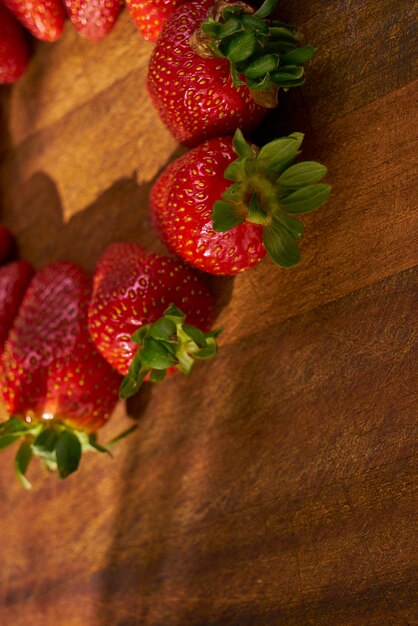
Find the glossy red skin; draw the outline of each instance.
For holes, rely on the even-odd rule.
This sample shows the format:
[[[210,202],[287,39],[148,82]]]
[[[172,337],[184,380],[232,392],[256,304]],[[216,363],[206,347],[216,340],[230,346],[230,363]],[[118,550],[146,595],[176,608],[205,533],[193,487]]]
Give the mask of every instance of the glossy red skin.
[[[158,39],[164,24],[167,19],[175,9],[187,0],[126,0],[126,6],[132,18],[135,22],[142,36],[147,40],[154,42]]]
[[[106,422],[117,400],[120,378],[101,357],[95,349],[88,331],[87,320],[87,309],[91,294],[91,279],[83,270],[75,265],[61,262],[49,265],[35,275],[27,291],[4,348],[2,363],[3,367],[1,396],[10,414],[41,421],[46,414],[87,432],[93,432]]]
[[[61,37],[65,23],[66,15],[65,9],[61,0],[42,0],[38,1],[28,0],[3,0],[3,3],[30,32],[33,36],[41,40],[52,42],[57,40]]]
[[[28,66],[29,55],[27,42],[22,28],[12,14],[4,7],[0,3],[0,84],[9,84],[14,82],[22,76]],[[2,233],[3,227],[0,227],[0,258],[5,235]]]
[[[162,239],[169,249],[188,263],[201,270],[212,274],[233,275],[244,271],[256,265],[265,255],[266,251],[262,242],[262,226],[246,222],[224,233],[213,231],[211,214],[214,203],[232,183],[224,178],[224,171],[229,164],[237,158],[232,143],[232,138],[227,137],[211,140],[192,150],[170,165],[159,178],[152,189],[150,202],[152,219]]]
[[[202,59],[190,48],[189,41],[191,36],[202,24],[213,2],[189,2],[179,7],[166,22],[150,61],[147,84],[151,98],[162,119],[177,140],[188,146],[193,147],[209,138],[232,134],[238,127],[245,133],[254,129],[265,115],[266,109],[256,104],[246,86],[235,87],[231,81],[229,61],[220,58]]]
[[[25,261],[17,261],[0,267],[0,353],[2,352],[8,333],[18,312],[19,307],[33,275],[33,270],[30,264]]]
[[[113,28],[123,5],[122,0],[65,0],[65,4],[70,18],[78,33],[83,37],[90,40],[97,41],[103,39]]]
[[[196,326],[205,332],[211,328],[214,317],[214,307],[211,293],[201,276],[177,260],[148,252],[135,244],[117,243],[109,246],[99,261],[94,278],[93,295],[89,309],[89,328],[97,349],[109,363],[123,375],[127,374],[133,358],[139,347],[130,340],[133,333],[145,325],[154,322],[161,317],[170,304],[176,305],[186,316],[186,323]]]
[[[0,263],[4,261],[8,256],[12,247],[13,242],[13,238],[11,234],[8,229],[4,226],[0,225]],[[0,21],[1,19],[1,6],[0,8]]]

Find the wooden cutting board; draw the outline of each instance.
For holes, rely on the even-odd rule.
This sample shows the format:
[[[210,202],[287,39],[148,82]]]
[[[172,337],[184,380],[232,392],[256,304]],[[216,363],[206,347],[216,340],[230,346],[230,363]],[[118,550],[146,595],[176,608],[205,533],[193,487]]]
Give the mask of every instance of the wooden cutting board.
[[[417,624],[414,604],[413,497],[413,443],[417,409],[417,289],[416,144],[417,128],[413,4],[409,0],[313,1],[281,2],[281,16],[296,23],[320,52],[308,71],[306,87],[285,97],[257,134],[260,141],[297,129],[308,133],[303,157],[327,162],[334,193],[325,208],[307,217],[302,266],[287,272],[265,261],[252,271],[233,279],[213,280],[223,332],[219,357],[198,367],[190,381],[175,377],[156,388],[146,387],[127,412],[139,423],[135,435],[121,444],[113,460],[86,456],[78,474],[61,482],[33,467],[28,475],[35,485],[32,493],[23,492],[13,477],[13,449],[0,458],[0,623],[9,626],[277,626],[395,626]],[[82,41],[68,24],[63,39],[55,45],[36,44],[29,72],[14,88],[1,88],[0,200],[2,220],[16,233],[22,255],[38,267],[60,257],[78,262],[90,270],[109,241],[129,240],[162,250],[150,227],[147,209],[149,191],[160,170],[182,151],[159,121],[145,90],[146,67],[153,46],[142,41],[125,13],[108,39],[98,44]],[[106,440],[129,423],[122,403],[102,436]]]

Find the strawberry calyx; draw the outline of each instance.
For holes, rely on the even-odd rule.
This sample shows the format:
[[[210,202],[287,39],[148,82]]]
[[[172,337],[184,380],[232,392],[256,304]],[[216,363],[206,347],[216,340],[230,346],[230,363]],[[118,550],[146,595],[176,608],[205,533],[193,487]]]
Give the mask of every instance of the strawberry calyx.
[[[289,268],[300,262],[300,252],[297,242],[303,237],[304,225],[296,216],[311,212],[320,207],[327,200],[331,188],[329,184],[318,183],[327,173],[327,167],[317,162],[309,161],[293,164],[299,154],[304,137],[303,133],[293,133],[287,137],[274,140],[259,150],[248,144],[244,138],[241,131],[237,129],[233,142],[234,149],[238,156],[225,170],[224,177],[234,182],[223,194],[221,200],[216,201],[212,209],[213,229],[218,232],[225,232],[246,221],[263,226],[263,243],[269,255],[280,267]]]
[[[277,0],[266,0],[257,11],[243,2],[230,3],[223,0],[217,0],[200,29],[191,37],[190,44],[193,50],[203,58],[221,57],[229,60],[232,80],[235,86],[247,85],[255,102],[267,108],[277,107],[277,95],[279,87],[285,90],[304,84],[304,65],[314,57],[316,50],[312,45],[301,45],[300,36],[294,27],[277,20],[267,19],[277,7]]]
[[[186,375],[190,375],[195,360],[207,360],[212,358],[216,355],[218,348],[216,339],[222,330],[204,332],[194,326],[185,324],[186,315],[172,304],[165,311],[163,316],[155,322],[142,327],[132,335],[132,341],[137,344],[139,348],[131,364],[129,372],[123,381],[120,390],[121,398],[128,398],[135,395],[146,378],[151,382],[161,382],[166,377],[168,370],[177,369]]]
[[[112,456],[110,448],[137,428],[136,424],[104,445],[98,443],[96,433],[89,434],[83,431],[70,427],[69,425],[45,415],[42,421],[37,421],[28,417],[13,416],[0,424],[0,450],[20,441],[22,441],[15,458],[15,471],[18,479],[25,489],[31,489],[32,485],[26,477],[26,472],[33,457],[38,457],[49,472],[57,472],[62,480],[77,470],[83,453],[88,452],[104,453]]]

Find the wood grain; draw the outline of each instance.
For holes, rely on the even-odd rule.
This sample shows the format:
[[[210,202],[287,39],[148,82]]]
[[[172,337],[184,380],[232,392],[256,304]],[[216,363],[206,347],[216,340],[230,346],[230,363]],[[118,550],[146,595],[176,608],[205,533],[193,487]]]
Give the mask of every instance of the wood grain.
[[[34,491],[26,495],[14,481],[11,449],[0,458],[1,527],[0,623],[16,626],[226,626],[405,626],[417,623],[414,535],[416,468],[414,445],[418,399],[416,321],[418,283],[416,197],[416,55],[414,47],[413,6],[409,1],[281,2],[283,18],[292,20],[320,50],[303,91],[283,96],[280,110],[271,114],[255,136],[261,142],[276,133],[301,130],[307,133],[304,157],[326,161],[334,194],[322,210],[307,218],[302,266],[288,272],[277,270],[268,261],[234,280],[213,280],[224,332],[218,360],[200,365],[190,381],[176,377],[155,388],[147,387],[127,408],[121,403],[102,437],[109,438],[128,423],[127,413],[140,424],[134,436],[120,447],[114,460],[86,457],[78,475],[60,482],[31,467]],[[135,240],[156,250],[163,249],[150,228],[147,205],[151,185],[165,164],[181,152],[152,109],[145,91],[146,66],[152,47],[140,39],[125,12],[110,37],[98,45],[80,40],[68,24],[63,39],[55,45],[37,44],[28,75],[14,87],[0,92],[1,130],[0,196],[1,218],[16,232],[21,253],[38,267],[59,257],[74,260],[91,269],[109,241]]]

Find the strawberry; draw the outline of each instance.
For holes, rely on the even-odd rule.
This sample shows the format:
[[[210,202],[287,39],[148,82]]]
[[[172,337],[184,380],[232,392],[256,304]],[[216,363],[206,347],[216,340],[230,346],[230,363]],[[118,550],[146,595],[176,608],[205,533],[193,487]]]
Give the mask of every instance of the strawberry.
[[[79,34],[86,39],[97,41],[105,37],[113,28],[122,7],[122,0],[64,0],[70,18]]]
[[[187,0],[126,0],[126,5],[132,18],[137,25],[140,32],[145,39],[151,41],[155,42],[158,38],[165,22],[174,9]]]
[[[212,324],[214,316],[214,306],[210,291],[199,275],[178,261],[146,251],[136,244],[118,243],[109,246],[98,263],[94,278],[93,295],[89,309],[89,327],[96,347],[108,362],[126,377],[121,389],[122,398],[134,395],[144,379],[158,382],[177,368],[185,373],[190,373],[194,358],[203,359],[213,357],[216,351],[215,333],[207,333]]]
[[[0,355],[2,351],[10,328],[17,314],[21,302],[32,277],[33,273],[31,265],[25,261],[17,261],[0,267]]]
[[[13,245],[13,238],[9,230],[4,226],[0,224],[0,263],[4,261],[8,257]],[[1,13],[1,6],[0,11]]]
[[[277,94],[280,87],[286,90],[303,84],[303,64],[309,61],[316,51],[311,45],[300,47],[296,30],[280,22],[266,19],[277,5],[277,0],[266,0],[257,12],[243,2],[220,0],[216,2],[206,0],[202,2],[189,2],[180,6],[168,19],[157,43],[150,61],[147,83],[150,96],[163,121],[178,140],[188,146],[195,146],[209,138],[232,134],[239,127],[245,132],[249,132],[257,126],[269,108],[277,106]]]
[[[27,67],[29,58],[28,46],[22,29],[20,25],[9,11],[0,4],[0,84],[7,84],[12,83],[19,79],[25,71]],[[0,230],[0,247],[4,236]]]
[[[296,242],[303,236],[303,223],[294,217],[312,211],[322,205],[330,191],[329,185],[316,183],[326,174],[326,167],[314,162],[293,163],[303,142],[303,134],[297,133],[271,142],[259,150],[247,143],[241,132],[237,131],[234,139],[228,137],[209,140],[186,154],[169,166],[154,185],[151,194],[151,209],[153,221],[163,240],[170,250],[198,269],[215,274],[234,274],[244,271],[258,263],[267,253],[280,267],[291,267],[300,261],[300,253]]]
[[[63,31],[66,15],[65,9],[61,0],[43,0],[35,2],[31,0],[3,0],[3,3],[15,16],[31,33],[35,37],[41,40],[52,42],[58,40],[61,36]]]
[[[0,397],[12,418],[0,426],[0,449],[23,436],[24,442],[19,450],[16,462],[19,477],[24,485],[29,486],[24,476],[28,461],[32,455],[40,456],[50,468],[57,468],[62,478],[77,469],[82,450],[104,449],[96,443],[94,432],[107,421],[118,397],[119,375],[103,360],[94,347],[87,327],[87,310],[91,292],[91,279],[82,269],[73,264],[61,262],[47,266],[35,275],[26,293],[5,345],[2,360],[2,380]]]

